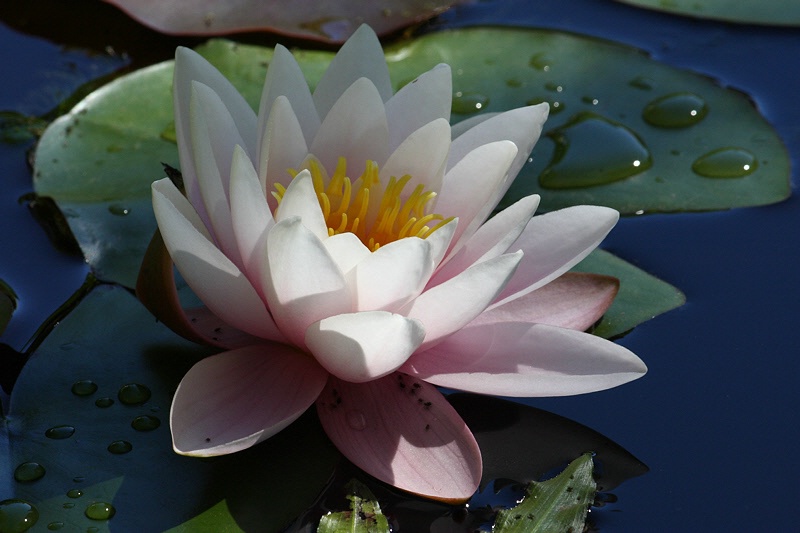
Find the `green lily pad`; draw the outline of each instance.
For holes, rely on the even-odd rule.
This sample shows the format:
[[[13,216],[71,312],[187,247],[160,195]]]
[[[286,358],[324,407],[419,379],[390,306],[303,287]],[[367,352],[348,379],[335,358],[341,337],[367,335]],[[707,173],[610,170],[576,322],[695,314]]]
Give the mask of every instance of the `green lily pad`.
[[[800,25],[800,4],[793,0],[761,0],[757,2],[751,2],[732,0],[617,0],[640,7],[700,18],[714,19],[740,23],[786,26],[795,26]]]
[[[595,493],[595,483],[592,477],[593,463],[591,454],[585,454],[568,465],[566,469],[556,477],[544,482],[532,482],[527,489],[528,494],[521,503],[510,509],[500,511],[494,525],[492,531],[499,533],[524,533],[534,531],[583,531],[587,512]]]
[[[11,287],[0,278],[0,335],[3,333],[10,320],[12,315],[16,308],[17,304],[17,296]]]
[[[322,516],[316,533],[388,533],[390,530],[387,518],[382,512],[379,504],[374,495],[366,486],[354,479],[348,486],[349,492],[347,497],[350,502],[350,510],[331,513]]]
[[[181,377],[196,360],[209,354],[209,350],[181,339],[157,322],[127,290],[113,285],[96,286],[37,348],[21,372],[11,397],[8,416],[0,422],[0,499],[17,499],[36,507],[39,524],[64,523],[75,531],[95,527],[137,531],[162,531],[193,519],[199,530],[227,531],[233,523],[246,530],[280,531],[312,504],[327,482],[340,456],[326,438],[313,410],[279,434],[256,447],[229,456],[207,459],[179,456],[172,451],[169,424],[169,411],[172,395]],[[89,515],[100,516],[112,507],[114,516],[108,520],[89,519]]]

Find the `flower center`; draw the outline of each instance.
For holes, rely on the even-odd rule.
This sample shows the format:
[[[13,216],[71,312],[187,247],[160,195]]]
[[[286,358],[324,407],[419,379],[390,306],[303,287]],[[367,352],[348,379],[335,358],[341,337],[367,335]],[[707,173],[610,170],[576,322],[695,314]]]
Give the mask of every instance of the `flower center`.
[[[376,251],[381,246],[405,237],[425,238],[455,218],[445,218],[439,214],[426,214],[427,206],[436,195],[434,191],[425,191],[424,184],[418,184],[404,200],[403,190],[412,177],[408,174],[400,178],[392,177],[384,187],[380,184],[378,164],[367,160],[365,171],[354,182],[347,176],[345,158],[340,157],[333,175],[329,177],[323,166],[314,158],[309,158],[305,166],[310,171],[315,190],[330,236],[346,232],[354,233],[371,251]],[[274,197],[280,202],[285,192],[283,185],[275,183]],[[300,171],[293,169],[288,169],[294,178]]]

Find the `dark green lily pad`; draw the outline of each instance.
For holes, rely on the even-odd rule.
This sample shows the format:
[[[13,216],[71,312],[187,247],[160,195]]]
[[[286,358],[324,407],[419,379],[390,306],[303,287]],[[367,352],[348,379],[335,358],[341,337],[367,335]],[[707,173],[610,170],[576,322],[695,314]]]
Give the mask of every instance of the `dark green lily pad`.
[[[0,500],[12,498],[28,502],[38,510],[39,524],[62,522],[72,530],[86,531],[91,526],[134,531],[162,531],[195,518],[194,524],[209,524],[210,530],[225,531],[219,524],[237,524],[246,530],[279,531],[309,507],[327,482],[340,456],[326,438],[312,410],[277,436],[256,447],[230,456],[208,459],[181,457],[172,451],[168,419],[172,395],[181,377],[195,361],[209,353],[209,349],[184,341],[158,323],[124,288],[105,285],[95,287],[41,344],[24,367],[11,396],[9,413],[0,426]],[[115,515],[108,521],[88,519],[86,513],[103,513],[105,508],[97,502],[112,505]]]
[[[700,18],[714,19],[740,23],[786,26],[795,26],[800,25],[800,4],[793,0],[761,0],[757,2],[753,2],[730,0],[617,0],[640,7]]]
[[[353,479],[349,484],[347,497],[350,502],[350,510],[330,513],[321,517],[317,533],[388,533],[390,529],[386,516],[382,513],[380,505],[368,487]]]
[[[533,482],[529,485],[526,498],[515,507],[499,512],[492,531],[499,533],[525,533],[533,531],[583,531],[587,511],[594,498],[595,484],[592,477],[593,463],[591,454],[585,454],[570,463],[564,471],[554,478],[543,482]]]

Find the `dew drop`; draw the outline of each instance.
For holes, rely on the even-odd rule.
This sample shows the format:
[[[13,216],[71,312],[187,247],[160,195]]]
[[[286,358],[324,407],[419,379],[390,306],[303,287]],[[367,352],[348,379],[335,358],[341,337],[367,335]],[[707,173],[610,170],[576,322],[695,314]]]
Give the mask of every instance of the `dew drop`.
[[[505,82],[506,86],[510,87],[511,88],[517,88],[522,86],[523,84],[520,80],[511,78],[513,79],[507,79]]]
[[[540,186],[553,189],[563,189],[608,184],[637,174],[649,168],[652,164],[652,157],[640,138],[632,131],[623,125],[591,112],[583,112],[576,115],[563,126],[552,131],[548,135],[556,144],[551,162],[539,177]]]
[[[121,402],[126,405],[137,405],[145,403],[151,396],[151,392],[149,388],[141,384],[131,383],[122,386],[119,390],[118,397]]]
[[[564,88],[563,86],[555,82],[547,82],[544,86],[546,90],[553,92],[557,92],[559,93],[563,92]]]
[[[118,216],[127,216],[130,212],[129,208],[120,204],[113,204],[108,207],[108,211],[113,215]]]
[[[82,380],[74,383],[71,388],[72,393],[78,396],[88,396],[96,392],[98,388],[97,384],[90,380]]]
[[[99,528],[92,526],[86,529],[86,533],[97,533],[99,532]]]
[[[454,95],[451,109],[453,113],[462,114],[470,114],[478,112],[486,108],[489,102],[489,98],[483,94],[457,91]]]
[[[529,61],[529,66],[533,68],[544,72],[548,72],[551,68],[552,63],[552,59],[548,57],[545,53],[541,52],[532,55]]]
[[[85,481],[85,478],[82,476],[75,476],[72,481],[76,483],[81,483]]]
[[[132,445],[129,441],[119,440],[115,441],[108,445],[107,450],[114,454],[126,454],[132,450]]]
[[[75,507],[75,504],[71,502],[66,502],[68,503],[65,503],[61,506],[65,509],[71,509]]]
[[[65,523],[63,522],[52,522],[48,524],[47,529],[53,531],[61,530],[64,527]]]
[[[108,520],[112,518],[117,510],[110,503],[102,502],[94,502],[87,507],[84,513],[87,518],[94,520]]]
[[[133,419],[131,425],[135,430],[140,431],[151,431],[156,429],[161,425],[160,419],[154,416],[148,415],[143,415],[137,417]]]
[[[690,126],[702,121],[708,112],[708,107],[704,99],[695,94],[687,92],[679,92],[666,95],[652,101],[643,110],[642,117],[646,122],[654,126],[665,128],[682,128]]]
[[[348,424],[352,429],[360,431],[366,428],[367,424],[366,418],[362,411],[355,410],[349,410],[346,414],[346,419]]]
[[[692,170],[697,174],[704,177],[713,178],[732,178],[743,177],[752,173],[757,169],[758,164],[757,160],[753,154],[745,149],[733,147],[726,147],[709,152],[694,161],[692,165]]]
[[[99,398],[95,401],[95,405],[100,408],[107,408],[114,404],[114,400],[112,398],[108,397],[102,397],[104,398]]]
[[[536,105],[545,102],[549,103],[550,111],[549,115],[554,115],[561,112],[565,109],[565,103],[556,100],[552,100],[548,98],[540,97],[535,97],[526,101],[526,105]]]
[[[65,494],[70,498],[78,498],[82,496],[83,492],[79,489],[71,489]]]
[[[654,88],[655,84],[654,80],[651,79],[644,76],[637,76],[628,82],[629,86],[642,90],[651,90]]]
[[[61,440],[62,439],[66,439],[70,437],[74,434],[75,430],[74,426],[64,425],[53,427],[45,431],[45,436],[51,439]]]
[[[45,468],[40,464],[36,462],[25,462],[18,465],[14,472],[14,477],[17,482],[32,482],[41,479],[46,473]]]
[[[38,510],[31,504],[23,500],[15,499],[7,499],[0,502],[0,530],[4,533],[20,533],[29,530],[37,521],[39,517]]]

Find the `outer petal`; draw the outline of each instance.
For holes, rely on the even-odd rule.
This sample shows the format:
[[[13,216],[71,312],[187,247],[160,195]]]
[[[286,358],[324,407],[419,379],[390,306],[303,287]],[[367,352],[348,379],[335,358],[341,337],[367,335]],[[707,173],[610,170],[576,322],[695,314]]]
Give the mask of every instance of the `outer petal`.
[[[487,394],[526,397],[574,395],[602,390],[620,385],[642,376],[647,369],[643,362],[630,351],[614,343],[587,333],[540,324],[513,323],[478,324],[464,328],[429,350],[415,355],[402,369],[436,385]]]
[[[323,428],[337,447],[347,458],[369,474],[400,489],[452,503],[463,502],[472,496],[480,481],[482,469],[480,451],[470,431],[455,410],[433,386],[410,377],[395,373],[381,379],[361,384],[353,384],[331,378],[317,402],[317,408]]]
[[[574,206],[532,218],[520,237],[511,245],[510,249],[523,249],[525,256],[515,276],[503,291],[494,305],[499,305],[504,302],[530,292],[556,278],[576,264],[592,251],[603,239],[617,222],[619,215],[614,209],[598,206]]]
[[[308,148],[299,122],[287,98],[280,95],[274,102],[262,140],[260,156],[257,162],[257,168],[263,189],[270,207],[274,211],[277,207],[277,201],[272,195],[276,182],[287,188],[293,178],[288,170],[301,164],[308,154]]]
[[[384,184],[389,182],[390,176],[399,178],[409,174],[411,178],[404,188],[402,198],[406,199],[413,191],[418,184],[424,185],[426,191],[430,191],[438,193],[441,188],[450,144],[450,125],[445,119],[437,119],[426,124],[409,135],[389,157],[380,171],[380,181]]]
[[[473,266],[446,282],[424,292],[400,311],[407,316],[422,321],[426,331],[426,337],[423,349],[430,346],[435,342],[461,328],[470,322],[483,311],[502,289],[513,274],[522,257],[521,253],[503,255]]]
[[[174,450],[180,454],[199,456],[215,456],[240,451],[274,435],[300,416],[317,399],[327,380],[327,373],[310,357],[289,346],[277,344],[246,347],[206,358],[197,363],[184,377],[177,390],[171,408],[170,419]]]
[[[306,344],[319,363],[332,374],[346,381],[359,383],[383,377],[401,366],[422,342],[425,336],[424,328],[418,321],[384,311],[370,311],[331,316],[311,325],[306,332],[305,339]]]
[[[504,254],[525,228],[539,204],[539,195],[531,195],[520,200],[488,220],[468,239],[462,239],[460,248],[453,250],[443,266],[438,270],[432,281],[431,285],[435,285],[456,275],[473,264]]]
[[[268,339],[282,338],[264,304],[251,284],[238,268],[211,242],[200,221],[185,198],[179,193],[167,178],[153,183],[153,208],[166,246],[179,271],[198,296],[211,311],[230,325],[253,335]]]
[[[568,272],[536,290],[498,306],[494,306],[480,314],[470,325],[504,322],[516,322],[539,323],[582,331],[586,330],[599,319],[611,305],[619,287],[619,280],[610,276],[585,273]]]
[[[313,95],[314,101],[320,117],[324,119],[344,91],[359,78],[367,77],[377,89],[383,103],[391,97],[393,92],[384,54],[379,41],[373,30],[368,25],[362,25],[356,31],[345,43],[331,62],[329,67],[317,85]]]
[[[394,311],[421,293],[433,271],[432,248],[428,241],[415,237],[411,237],[398,240],[381,247],[358,263],[348,280],[355,293],[358,310],[381,310]]]
[[[310,152],[318,158],[329,172],[335,168],[339,157],[345,157],[353,175],[361,171],[366,160],[372,160],[381,165],[385,162],[388,152],[388,126],[386,120],[385,111],[381,96],[371,81],[365,78],[358,78],[339,98],[325,117],[311,146]]]
[[[310,172],[305,169],[291,181],[285,192],[275,215],[276,223],[292,217],[300,217],[304,226],[314,233],[318,239],[323,240],[328,239],[328,229],[315,191]]]
[[[331,236],[324,240],[323,243],[326,249],[343,274],[347,277],[348,273],[359,263],[372,253],[361,241],[355,234],[348,232],[343,233]]]
[[[309,325],[329,316],[352,312],[353,304],[349,289],[340,270],[318,238],[303,225],[298,216],[276,224],[270,231],[268,238],[266,269],[262,273],[263,284],[266,290],[269,307],[282,332],[297,346],[304,347],[305,332]]]
[[[449,124],[452,99],[452,77],[449,65],[445,64],[439,64],[431,70],[424,73],[403,87],[386,102],[386,111],[390,134],[389,141],[390,149],[394,150],[404,139],[427,123],[439,118],[445,119]]]

